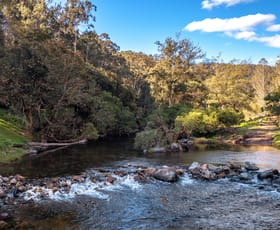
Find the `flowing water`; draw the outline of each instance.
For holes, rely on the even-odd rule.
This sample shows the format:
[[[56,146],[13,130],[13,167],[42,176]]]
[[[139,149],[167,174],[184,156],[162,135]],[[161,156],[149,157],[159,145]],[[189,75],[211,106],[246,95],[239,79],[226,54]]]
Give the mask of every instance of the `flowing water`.
[[[155,181],[141,185],[129,174],[123,177],[117,177],[114,183],[109,186],[102,186],[102,183],[93,183],[87,178],[84,182],[75,184],[68,193],[61,193],[49,194],[48,199],[42,200],[30,191],[26,199],[31,197],[35,203],[21,208],[16,213],[24,221],[23,228],[30,229],[175,229],[253,229],[257,225],[260,229],[269,227],[273,228],[278,226],[269,226],[271,222],[280,223],[279,215],[280,209],[280,197],[279,193],[260,191],[254,186],[245,186],[225,180],[213,182],[204,182],[191,179],[187,174],[181,177],[177,183],[170,183]],[[201,150],[196,150],[180,153],[164,153],[146,154],[132,150],[132,139],[121,139],[112,141],[103,141],[75,147],[44,155],[26,157],[8,168],[1,168],[0,174],[10,173],[14,174],[18,173],[30,178],[54,177],[81,174],[79,173],[95,174],[97,168],[112,169],[123,167],[158,166],[175,166],[185,165],[195,161],[206,163],[225,163],[229,161],[241,162],[248,161],[256,163],[261,169],[272,168],[280,168],[280,151],[270,147],[259,146],[245,147],[237,147],[229,149]]]

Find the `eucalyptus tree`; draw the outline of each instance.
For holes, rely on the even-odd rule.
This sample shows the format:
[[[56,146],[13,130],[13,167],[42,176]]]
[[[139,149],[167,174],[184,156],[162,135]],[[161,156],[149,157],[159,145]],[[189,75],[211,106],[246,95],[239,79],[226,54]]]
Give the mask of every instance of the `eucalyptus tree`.
[[[96,6],[93,4],[88,0],[66,0],[65,4],[63,5],[61,9],[60,14],[58,14],[58,22],[60,33],[60,35],[65,36],[69,41],[69,38],[72,42],[73,48],[73,52],[76,53],[77,51],[77,44],[81,29],[86,30],[92,28],[93,26],[92,22],[95,20],[93,13],[96,9]]]
[[[280,120],[279,121],[280,111],[280,89],[279,87],[273,91],[267,95],[266,95],[264,99],[266,103],[265,109],[270,113],[270,114],[275,115],[278,117],[278,123]]]
[[[154,107],[154,99],[151,95],[150,84],[149,86],[148,80],[151,69],[155,66],[156,62],[155,58],[153,56],[145,54],[141,52],[140,53],[131,51],[124,51],[126,52],[121,52],[121,56],[124,57],[130,71],[128,75],[123,79],[125,86],[131,89],[136,98],[137,110],[137,115],[138,121],[142,127],[143,125],[144,127],[145,119],[152,111]]]
[[[269,67],[267,60],[265,58],[261,58],[257,65],[256,64],[252,79],[252,84],[254,88],[255,89],[257,102],[261,109],[262,108],[263,108],[265,104],[264,98],[267,94],[273,90],[273,69],[270,65]]]
[[[208,99],[207,101],[208,105],[213,105],[221,109],[228,108],[232,109],[238,112],[242,112],[244,109],[251,110],[251,104],[254,98],[254,90],[251,84],[250,80],[252,73],[252,66],[248,64],[215,64],[215,71],[214,75],[210,78],[206,80],[206,84],[208,88],[209,92]]]
[[[279,86],[280,88],[280,57],[278,57],[278,59],[275,64],[274,68],[274,72],[273,77],[272,84],[274,88],[273,90],[276,90]]]
[[[135,94],[139,96],[141,92],[141,89],[143,85],[147,80],[149,75],[149,71],[155,66],[156,62],[154,57],[150,55],[147,55],[143,53],[139,53],[131,51],[124,51],[126,52],[121,52],[121,57],[122,55],[125,59],[128,65],[132,74],[125,79],[126,80],[126,84],[128,85],[134,90]]]
[[[204,57],[204,53],[202,51],[199,47],[194,45],[190,40],[184,39],[180,40],[178,36],[175,40],[169,37],[165,39],[164,43],[156,42],[159,52],[157,63],[151,71],[149,82],[151,87],[151,91],[157,102],[166,104],[170,106],[178,103],[182,103],[185,95],[187,93],[189,81],[196,78],[191,74],[191,68],[195,63],[195,61]]]

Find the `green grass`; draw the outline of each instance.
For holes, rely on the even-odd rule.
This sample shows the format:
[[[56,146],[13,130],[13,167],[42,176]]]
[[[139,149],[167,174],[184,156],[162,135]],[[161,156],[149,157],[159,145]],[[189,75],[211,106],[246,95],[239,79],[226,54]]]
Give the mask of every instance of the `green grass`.
[[[10,162],[19,158],[24,154],[26,150],[22,147],[14,147],[17,146],[23,146],[28,140],[29,139],[24,132],[23,125],[23,121],[20,120],[20,118],[12,115],[6,111],[2,109],[0,109],[0,163],[6,163]]]
[[[238,127],[246,129],[249,129],[259,126],[259,125],[261,121],[261,120],[259,117],[258,119],[247,121],[240,123],[240,125]]]
[[[279,131],[277,132],[276,132],[273,138],[273,146],[279,149],[280,149],[280,131]]]

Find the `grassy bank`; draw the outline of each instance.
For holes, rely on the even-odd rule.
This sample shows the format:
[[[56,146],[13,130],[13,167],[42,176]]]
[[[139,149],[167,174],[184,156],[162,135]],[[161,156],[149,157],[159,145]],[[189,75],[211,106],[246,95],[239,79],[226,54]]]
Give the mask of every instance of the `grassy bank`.
[[[277,132],[276,132],[273,138],[273,146],[279,149],[280,149],[280,131],[279,131]]]
[[[27,135],[24,131],[24,123],[21,118],[12,115],[5,110],[4,109],[0,109],[0,163],[7,163],[11,161],[15,160],[21,157],[26,151],[24,148],[24,144],[27,143],[28,139]]]

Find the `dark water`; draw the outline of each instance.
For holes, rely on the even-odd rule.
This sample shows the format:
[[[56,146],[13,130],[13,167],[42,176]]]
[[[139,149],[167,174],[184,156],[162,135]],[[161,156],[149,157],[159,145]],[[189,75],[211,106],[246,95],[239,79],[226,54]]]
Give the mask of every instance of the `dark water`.
[[[34,156],[27,156],[19,162],[9,166],[0,168],[0,175],[11,174],[19,174],[30,177],[45,177],[71,175],[80,173],[88,169],[98,167],[113,167],[122,166],[125,164],[134,164],[142,166],[159,165],[166,165],[170,166],[177,165],[185,165],[194,161],[205,163],[225,163],[228,161],[242,162],[249,161],[256,163],[260,168],[276,168],[280,169],[280,151],[268,146],[235,147],[222,149],[202,150],[192,150],[188,152],[176,153],[163,153],[145,154],[141,152],[133,150],[133,139],[117,139],[110,141],[103,141],[86,145],[82,145],[73,147],[56,152]]]
[[[17,210],[17,216],[23,220],[22,229],[149,229],[252,229],[266,222],[256,223],[256,216],[261,215],[270,218],[270,224],[278,221],[272,221],[280,213],[276,210],[280,207],[279,200],[280,196],[260,195],[256,188],[242,188],[229,182],[214,182],[210,183],[195,181],[185,175],[177,183],[171,184],[158,181],[146,184],[139,184],[133,178],[127,177],[122,178],[111,186],[97,191],[90,181],[77,186],[73,191],[71,196],[60,199],[51,198],[43,201],[37,201],[32,204]],[[8,168],[1,168],[3,174],[8,172],[14,174],[18,173],[32,178],[72,175],[102,167],[116,168],[126,165],[144,166],[185,165],[194,161],[206,163],[224,163],[228,161],[235,161],[239,162],[250,161],[255,163],[262,168],[280,168],[280,151],[270,147],[257,146],[251,147],[237,147],[229,149],[201,150],[194,150],[182,153],[166,153],[146,154],[132,150],[132,139],[120,139],[112,141],[106,141],[79,146],[44,155],[27,157]],[[224,220],[220,218],[221,214],[228,216]],[[242,220],[245,215],[248,221]],[[268,225],[264,225],[264,229],[268,229]],[[275,208],[272,204],[279,205]]]

